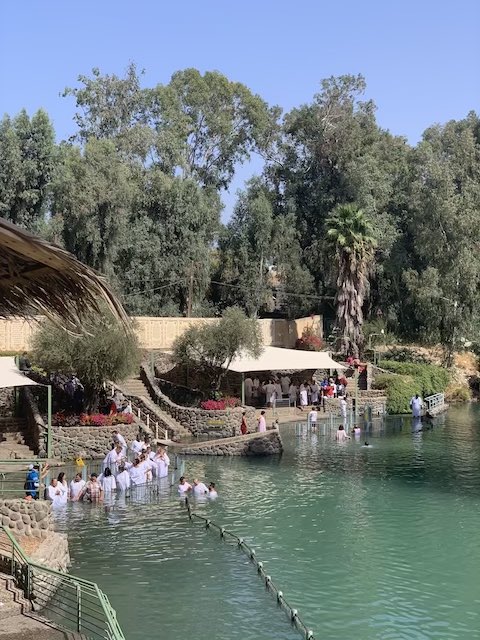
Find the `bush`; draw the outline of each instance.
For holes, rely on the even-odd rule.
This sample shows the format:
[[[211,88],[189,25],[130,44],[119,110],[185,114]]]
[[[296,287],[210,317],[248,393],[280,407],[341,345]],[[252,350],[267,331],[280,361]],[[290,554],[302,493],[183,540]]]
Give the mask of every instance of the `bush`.
[[[429,358],[422,353],[414,349],[393,347],[384,354],[385,359],[390,361],[405,362],[419,364],[431,364]]]
[[[459,386],[452,387],[452,388],[448,390],[446,394],[446,398],[448,402],[467,402],[471,400],[471,393],[469,388],[465,386]]]
[[[316,351],[322,351],[323,343],[321,339],[315,332],[313,328],[308,326],[303,329],[301,338],[296,339],[295,348],[299,350]]]
[[[386,374],[382,374],[375,378],[374,388],[385,390],[387,397],[387,412],[390,414],[404,414],[410,412],[410,400],[418,391],[418,386],[411,376],[406,376]]]
[[[415,393],[419,393],[424,397],[432,394],[444,392],[448,386],[450,381],[450,373],[445,369],[436,365],[426,364],[418,364],[410,362],[401,362],[385,360],[379,362],[379,367],[403,376],[410,376],[415,384]]]
[[[80,416],[71,414],[65,414],[63,411],[52,415],[52,424],[58,426],[65,427],[90,426],[113,426],[121,424],[132,424],[134,421],[134,416],[131,414],[126,414],[120,413],[111,415],[99,414],[81,414]]]
[[[233,408],[241,405],[241,401],[240,398],[230,397],[226,397],[218,400],[211,399],[204,401],[200,403],[200,407],[205,410],[224,410],[229,408]]]

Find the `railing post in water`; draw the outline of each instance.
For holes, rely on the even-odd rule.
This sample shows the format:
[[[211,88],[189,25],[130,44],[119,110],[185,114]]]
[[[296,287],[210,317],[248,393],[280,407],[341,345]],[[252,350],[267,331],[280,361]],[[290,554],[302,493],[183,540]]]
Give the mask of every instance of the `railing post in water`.
[[[141,411],[139,407],[137,410],[137,414],[139,419],[141,418]]]
[[[81,603],[81,588],[79,584],[77,582],[76,586],[77,602],[77,631],[80,633],[82,629],[81,618],[82,614]]]
[[[155,424],[155,439],[158,440],[158,421],[156,421]]]
[[[146,425],[148,429],[150,426],[150,416],[148,413],[146,416]]]

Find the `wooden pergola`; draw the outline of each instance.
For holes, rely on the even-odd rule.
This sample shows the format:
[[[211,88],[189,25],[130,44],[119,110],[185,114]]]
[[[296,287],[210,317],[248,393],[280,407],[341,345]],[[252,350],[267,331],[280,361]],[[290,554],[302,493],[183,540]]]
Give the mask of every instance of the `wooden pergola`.
[[[63,249],[33,235],[21,228],[5,220],[0,218],[0,316],[10,316],[31,317],[40,314],[59,319],[66,328],[74,329],[80,326],[82,316],[88,311],[98,311],[101,300],[105,303],[117,320],[127,327],[130,322],[119,300],[110,289],[102,276],[79,261],[72,255]]]

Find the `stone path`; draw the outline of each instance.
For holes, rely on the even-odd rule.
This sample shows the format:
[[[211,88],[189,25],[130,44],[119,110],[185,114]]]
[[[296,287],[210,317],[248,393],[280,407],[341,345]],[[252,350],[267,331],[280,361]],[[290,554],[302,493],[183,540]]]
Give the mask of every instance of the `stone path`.
[[[163,422],[163,426],[172,434],[181,438],[191,435],[190,431],[182,425],[159,406],[151,399],[148,389],[140,378],[130,378],[118,385],[125,395],[137,398],[141,401],[143,410],[151,413],[150,429],[154,425],[156,420]]]

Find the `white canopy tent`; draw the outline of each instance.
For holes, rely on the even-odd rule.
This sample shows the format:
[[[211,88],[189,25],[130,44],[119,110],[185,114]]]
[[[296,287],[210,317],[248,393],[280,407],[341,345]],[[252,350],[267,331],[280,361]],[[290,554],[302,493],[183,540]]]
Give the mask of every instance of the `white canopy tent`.
[[[52,392],[51,385],[41,385],[22,373],[16,365],[15,358],[11,357],[0,357],[0,388],[31,386],[42,386],[46,387],[47,391],[47,457],[51,459],[52,447],[51,427],[52,407]]]
[[[330,356],[329,352],[316,352],[282,348],[267,346],[258,358],[254,358],[246,356],[239,356],[233,359],[230,365],[230,370],[241,373],[261,371],[309,370],[315,370],[319,369],[324,370],[345,369],[345,366],[334,361]]]
[[[21,386],[35,386],[39,384],[32,380],[20,372],[15,362],[15,357],[0,357],[0,388],[16,387]]]
[[[329,352],[318,352],[289,349],[267,346],[258,358],[254,358],[240,355],[232,360],[229,369],[242,374],[242,403],[245,404],[244,374],[253,372],[264,371],[283,371],[324,370],[345,369],[345,366],[333,360],[330,356]]]

